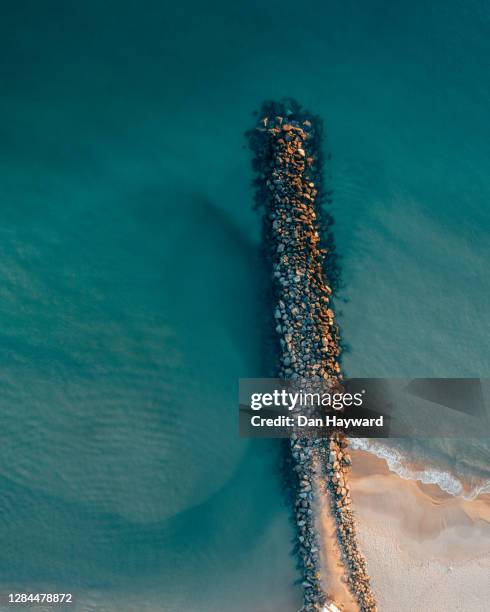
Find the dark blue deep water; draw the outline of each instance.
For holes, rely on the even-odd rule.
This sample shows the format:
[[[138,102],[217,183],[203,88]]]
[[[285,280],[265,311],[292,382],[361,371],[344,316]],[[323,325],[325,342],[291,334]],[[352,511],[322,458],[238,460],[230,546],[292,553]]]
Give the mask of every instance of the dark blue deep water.
[[[300,598],[291,550],[292,533],[277,471],[277,446],[237,439],[236,401],[238,377],[261,374],[262,338],[255,252],[260,223],[252,209],[250,157],[243,133],[256,121],[252,114],[265,99],[292,96],[324,118],[332,160],[328,167],[344,285],[337,307],[348,351],[344,361],[347,374],[362,376],[489,376],[490,231],[490,8],[481,0],[414,2],[332,0],[248,2],[0,1],[0,592],[31,589],[71,590],[76,596],[76,611],[139,612],[274,612],[295,610]],[[489,448],[467,444],[465,468],[483,476]]]

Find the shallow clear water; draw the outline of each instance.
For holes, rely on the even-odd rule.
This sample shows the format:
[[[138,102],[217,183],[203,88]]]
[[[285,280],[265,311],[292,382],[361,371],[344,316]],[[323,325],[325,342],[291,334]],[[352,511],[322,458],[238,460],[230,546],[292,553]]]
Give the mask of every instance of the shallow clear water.
[[[337,303],[344,339],[350,347],[343,364],[351,376],[489,376],[489,244],[490,159],[489,80],[490,13],[485,2],[437,2],[418,7],[414,3],[315,1],[299,6],[287,1],[265,3],[125,2],[4,3],[0,24],[1,126],[0,151],[0,347],[1,371],[0,518],[2,587],[49,584],[74,590],[83,610],[294,610],[299,600],[291,551],[292,532],[277,476],[277,446],[239,441],[236,436],[237,377],[261,374],[261,315],[255,254],[260,224],[251,208],[250,161],[243,134],[256,120],[251,114],[264,99],[294,96],[325,120],[332,161],[328,168],[345,287]],[[487,447],[478,450],[479,466],[489,462]],[[471,461],[476,449],[463,445]]]

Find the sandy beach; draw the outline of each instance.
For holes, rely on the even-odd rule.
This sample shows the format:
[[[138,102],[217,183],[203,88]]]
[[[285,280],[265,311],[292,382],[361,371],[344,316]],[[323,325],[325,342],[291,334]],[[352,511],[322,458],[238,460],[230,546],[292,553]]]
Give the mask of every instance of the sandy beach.
[[[317,476],[314,480],[316,507],[316,514],[315,523],[319,534],[320,544],[320,560],[322,567],[322,588],[330,599],[347,612],[359,612],[359,606],[345,581],[345,569],[338,540],[335,519],[328,499],[324,491],[323,481]]]
[[[489,609],[490,592],[490,495],[484,495],[472,501],[450,496],[437,487],[403,479],[388,470],[385,462],[363,451],[352,451],[353,465],[351,480],[353,502],[356,513],[359,537],[368,563],[368,568],[381,612],[445,612],[462,611],[483,612]]]

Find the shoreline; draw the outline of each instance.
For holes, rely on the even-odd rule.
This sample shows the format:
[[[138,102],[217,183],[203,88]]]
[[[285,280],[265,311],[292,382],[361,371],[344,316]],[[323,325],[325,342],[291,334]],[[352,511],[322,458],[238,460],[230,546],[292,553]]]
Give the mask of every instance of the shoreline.
[[[404,479],[389,469],[384,460],[362,450],[352,450],[353,466],[350,482],[358,532],[369,566],[373,588],[377,596],[380,612],[390,612],[396,606],[397,612],[439,612],[443,610],[471,610],[475,612],[485,612],[490,595],[490,585],[487,578],[490,573],[490,495],[483,495],[472,501],[450,495],[435,485]]]
[[[468,502],[486,495],[490,500],[490,480],[481,479],[481,483],[477,485],[468,485],[464,476],[457,474],[449,467],[439,465],[435,462],[431,464],[417,462],[417,460],[405,455],[390,446],[379,441],[355,438],[350,440],[350,449],[365,452],[383,461],[387,466],[390,472],[394,473],[404,480],[414,480],[426,485],[434,485],[449,495],[463,498]]]

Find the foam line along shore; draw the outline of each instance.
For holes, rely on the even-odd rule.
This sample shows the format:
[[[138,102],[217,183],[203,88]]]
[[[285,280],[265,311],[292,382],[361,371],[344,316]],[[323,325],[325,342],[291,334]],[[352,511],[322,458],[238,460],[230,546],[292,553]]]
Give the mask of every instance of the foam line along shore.
[[[293,100],[279,103],[266,103],[262,109],[258,126],[250,135],[250,145],[255,155],[254,166],[256,173],[256,205],[262,211],[264,253],[271,273],[277,355],[277,375],[281,378],[302,381],[326,381],[333,386],[341,384],[340,339],[331,304],[332,290],[327,280],[329,257],[334,257],[330,243],[326,217],[322,204],[322,162],[320,145],[322,132],[321,120],[302,110]],[[290,444],[297,480],[294,508],[297,528],[298,551],[303,573],[304,605],[301,612],[335,609],[325,585],[316,516],[318,509],[317,495],[326,496],[329,510],[334,517],[340,559],[344,568],[344,578],[360,611],[375,612],[376,605],[365,563],[357,539],[348,480],[350,462],[347,439],[341,433],[333,433],[328,439],[313,439],[292,435]]]

